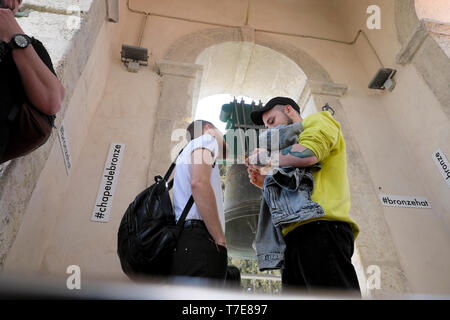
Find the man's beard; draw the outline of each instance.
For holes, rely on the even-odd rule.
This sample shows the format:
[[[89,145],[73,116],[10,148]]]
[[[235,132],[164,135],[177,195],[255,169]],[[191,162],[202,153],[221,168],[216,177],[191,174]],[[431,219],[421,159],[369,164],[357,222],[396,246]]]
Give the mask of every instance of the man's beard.
[[[284,114],[285,117],[287,122],[287,125],[289,125],[293,124],[293,121],[288,115]]]

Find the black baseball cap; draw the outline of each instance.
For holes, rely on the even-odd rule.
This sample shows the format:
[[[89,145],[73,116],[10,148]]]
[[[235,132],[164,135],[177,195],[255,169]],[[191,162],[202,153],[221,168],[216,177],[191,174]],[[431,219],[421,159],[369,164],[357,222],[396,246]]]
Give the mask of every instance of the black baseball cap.
[[[284,105],[282,106],[288,105],[292,106],[296,111],[300,113],[300,109],[296,102],[290,98],[286,97],[275,97],[270,100],[260,109],[253,111],[250,115],[253,122],[257,125],[264,125],[262,118],[263,113],[271,109],[277,105]]]

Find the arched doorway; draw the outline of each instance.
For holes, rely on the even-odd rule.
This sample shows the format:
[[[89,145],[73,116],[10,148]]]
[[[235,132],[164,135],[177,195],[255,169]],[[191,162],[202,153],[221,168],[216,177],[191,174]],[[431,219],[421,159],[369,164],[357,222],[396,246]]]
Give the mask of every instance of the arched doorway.
[[[233,103],[234,97],[239,96],[251,97],[257,107],[259,101],[266,102],[275,96],[287,96],[297,101],[306,85],[307,77],[297,64],[287,57],[272,49],[250,42],[227,41],[208,47],[201,52],[195,61],[197,65],[203,66],[203,71],[199,95],[200,102],[204,101],[203,97],[228,92],[232,98],[217,105],[203,106],[215,111],[225,104],[234,104],[233,111],[239,108],[240,120],[247,119],[247,124],[252,125],[249,115],[251,101],[242,102],[239,98]],[[261,198],[261,191],[249,182],[246,166],[240,162],[227,162],[224,176],[224,198],[226,229],[229,256],[246,259],[257,259],[254,245]],[[236,133],[235,120],[231,120],[227,128],[234,128],[227,131],[226,139],[229,144],[231,138],[233,146],[244,138],[236,135],[245,135],[253,129],[245,128],[239,128]],[[216,115],[206,120],[216,123],[219,118],[219,112]],[[197,106],[193,105],[193,114],[198,114]]]

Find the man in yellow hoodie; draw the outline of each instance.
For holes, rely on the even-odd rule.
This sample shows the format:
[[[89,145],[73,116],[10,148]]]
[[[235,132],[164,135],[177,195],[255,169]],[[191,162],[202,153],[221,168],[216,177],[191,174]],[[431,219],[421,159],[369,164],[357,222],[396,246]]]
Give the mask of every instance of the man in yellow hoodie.
[[[351,261],[354,249],[354,242],[359,232],[359,228],[356,222],[349,216],[350,202],[350,192],[347,174],[345,142],[339,124],[328,111],[317,112],[303,119],[300,114],[300,109],[293,99],[283,97],[277,97],[272,99],[262,108],[251,113],[251,118],[256,125],[264,125],[268,128],[302,122],[303,130],[298,139],[298,143],[284,149],[277,155],[277,159],[268,159],[265,164],[270,165],[275,163],[280,167],[291,166],[303,168],[311,166],[319,162],[322,166],[321,170],[313,170],[314,186],[311,199],[321,205],[325,213],[323,217],[292,223],[284,226],[282,232],[286,245],[284,265],[282,272],[282,279],[283,287],[288,288],[292,286],[301,287],[307,289],[337,289],[360,290],[356,273]],[[265,176],[261,171],[259,166],[248,164],[248,170],[250,181],[259,188],[263,188]],[[255,163],[259,151],[257,149],[250,159],[249,163]]]

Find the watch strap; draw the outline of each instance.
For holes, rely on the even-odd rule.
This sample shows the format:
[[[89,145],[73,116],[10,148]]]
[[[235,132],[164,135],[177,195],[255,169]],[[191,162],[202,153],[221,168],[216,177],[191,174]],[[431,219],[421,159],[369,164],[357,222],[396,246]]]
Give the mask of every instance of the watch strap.
[[[8,44],[8,46],[11,50],[16,49],[24,49],[28,47],[32,42],[32,40],[28,35],[24,34],[15,34],[13,36]],[[27,46],[26,47],[22,47],[18,46],[15,40],[16,36],[22,36],[26,38],[28,42]]]

